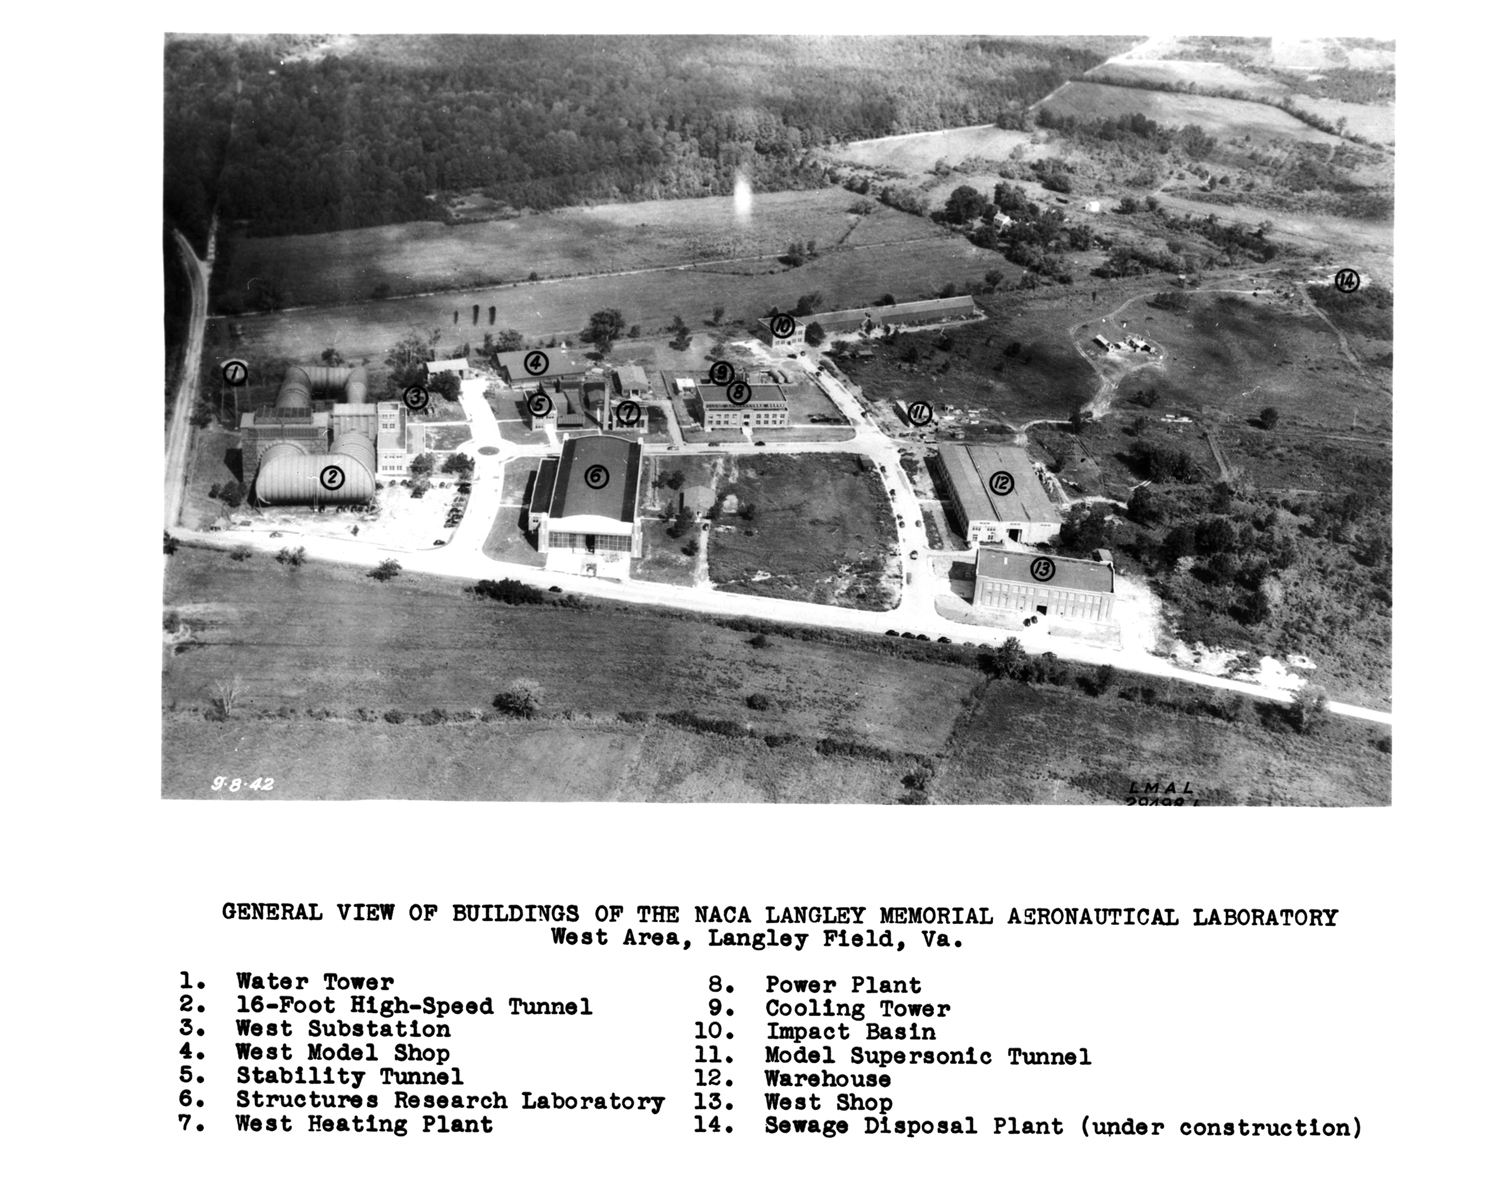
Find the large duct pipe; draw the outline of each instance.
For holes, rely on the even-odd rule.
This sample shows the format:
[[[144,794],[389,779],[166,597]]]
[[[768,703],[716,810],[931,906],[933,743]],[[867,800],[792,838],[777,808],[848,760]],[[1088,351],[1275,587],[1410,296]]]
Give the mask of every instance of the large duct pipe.
[[[364,366],[358,366],[351,370],[344,384],[345,390],[344,402],[354,404],[361,404],[367,402],[367,375]]]
[[[300,367],[289,367],[279,390],[276,403],[277,410],[296,411],[305,411],[310,409],[312,389],[312,383],[307,371]]]

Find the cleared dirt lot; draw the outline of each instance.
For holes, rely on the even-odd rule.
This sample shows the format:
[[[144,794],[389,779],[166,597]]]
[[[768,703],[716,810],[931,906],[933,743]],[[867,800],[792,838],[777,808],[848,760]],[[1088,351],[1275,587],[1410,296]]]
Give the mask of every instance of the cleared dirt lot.
[[[838,159],[865,166],[901,171],[911,175],[928,172],[942,159],[954,167],[971,156],[997,160],[1006,159],[1017,146],[1028,146],[1030,134],[1022,131],[1001,130],[990,125],[890,137],[850,143],[832,155]]]
[[[868,458],[851,455],[820,454],[803,456],[758,456],[730,458],[717,483],[721,497],[734,496],[740,513],[753,506],[753,520],[726,511],[716,522],[710,538],[709,572],[716,587],[736,592],[804,600],[883,611],[895,605],[897,595],[886,579],[893,570],[896,527],[880,476]]]

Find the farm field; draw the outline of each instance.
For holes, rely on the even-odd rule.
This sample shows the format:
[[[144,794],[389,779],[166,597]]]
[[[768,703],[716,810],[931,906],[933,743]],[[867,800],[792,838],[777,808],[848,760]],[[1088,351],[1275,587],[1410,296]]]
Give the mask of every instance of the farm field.
[[[533,273],[544,279],[651,268],[722,259],[767,258],[774,260],[793,241],[815,240],[821,248],[831,248],[856,227],[863,245],[933,237],[939,232],[920,218],[882,206],[862,218],[847,212],[856,197],[839,187],[810,191],[771,192],[755,196],[751,216],[738,220],[730,196],[577,207],[493,221],[457,225],[417,222],[314,235],[235,239],[231,249],[231,267],[222,285],[224,293],[241,293],[254,278],[278,278],[298,305],[329,305],[369,299],[381,285],[397,296],[436,291],[467,291],[525,280]],[[458,304],[465,324],[470,314],[466,304]]]
[[[631,275],[555,280],[437,296],[422,296],[246,316],[237,320],[243,335],[232,345],[237,354],[259,361],[276,358],[315,361],[323,349],[334,344],[350,362],[378,363],[411,328],[439,330],[445,352],[451,337],[475,341],[478,329],[451,323],[454,308],[466,313],[473,303],[497,306],[496,328],[517,328],[531,338],[558,337],[572,342],[595,310],[618,307],[628,323],[640,323],[649,330],[663,330],[678,313],[693,327],[702,327],[718,305],[727,307],[727,320],[752,322],[773,306],[790,307],[801,294],[819,291],[832,308],[868,303],[890,290],[902,299],[932,294],[946,283],[960,284],[1004,263],[1000,256],[951,235],[906,243],[827,251],[800,268],[764,275],[723,274],[688,268]]]
[[[896,603],[889,580],[895,549],[895,522],[879,476],[867,458],[838,454],[798,456],[754,456],[730,458],[717,487],[722,498],[737,500],[737,510],[726,510],[715,524],[709,547],[709,575],[718,589],[884,611]],[[746,521],[740,513],[753,504],[754,518]]]
[[[1162,92],[1077,81],[1069,82],[1046,99],[1044,106],[1057,115],[1094,119],[1138,112],[1160,124],[1177,127],[1196,123],[1209,135],[1222,141],[1249,136],[1260,139],[1288,137],[1316,144],[1335,145],[1342,139],[1319,131],[1279,109],[1263,104],[1198,95]]]
[[[353,569],[312,563],[291,571],[261,556],[236,564],[225,555],[186,547],[167,560],[167,607],[195,626],[195,645],[163,660],[163,794],[170,798],[209,798],[205,782],[231,760],[241,774],[276,777],[276,790],[246,798],[404,798],[501,800],[871,802],[910,800],[911,753],[930,760],[935,773],[926,790],[934,803],[1116,800],[1122,779],[1193,779],[1195,792],[1226,802],[1388,803],[1389,757],[1373,746],[1381,729],[1336,721],[1306,739],[1262,725],[1253,711],[1239,724],[1188,717],[1120,699],[992,681],[976,708],[967,706],[982,678],[970,665],[894,657],[878,642],[868,651],[772,635],[760,649],[742,632],[646,612],[507,606],[473,598],[449,582],[405,576],[383,585]],[[506,680],[533,676],[546,688],[541,718],[527,722],[495,719],[489,701]],[[703,735],[651,717],[680,710],[749,727],[752,736]],[[213,682],[238,676],[244,696],[234,715],[221,723],[205,718]],[[823,755],[812,744],[821,737],[888,748],[896,760]],[[765,735],[792,737],[772,748]]]
[[[900,751],[934,752],[944,744],[961,701],[977,680],[972,669],[938,662],[905,661],[874,651],[772,637],[767,648],[752,647],[748,635],[708,624],[623,609],[570,610],[557,607],[513,607],[473,597],[451,582],[406,575],[382,585],[357,569],[312,563],[291,570],[262,555],[237,563],[224,554],[185,548],[167,560],[166,605],[195,627],[195,646],[164,659],[163,692],[166,707],[206,709],[214,681],[239,677],[248,716],[285,707],[352,714],[360,707],[376,712],[487,709],[496,692],[514,676],[534,677],[546,690],[542,714],[691,710],[706,716],[753,720],[762,731],[853,737]],[[760,691],[775,701],[765,711],[750,711],[745,697]]]
[[[1137,702],[1107,696],[1090,704],[1088,722],[1080,721],[1068,695],[1028,691],[1014,684],[992,683],[928,783],[928,791],[938,803],[1024,802],[1099,803],[1122,802],[1132,783],[1176,781],[1179,793],[1187,780],[1205,805],[1389,805],[1391,756],[1373,746],[1381,732],[1346,722],[1311,739],[1265,725],[1252,713],[1236,726],[1158,710]]]
[[[1137,58],[1127,55],[1103,64],[1085,73],[1088,82],[1105,83],[1121,80],[1155,84],[1178,85],[1195,85],[1199,87],[1242,91],[1249,95],[1277,99],[1289,94],[1290,89],[1275,77],[1248,74],[1226,63],[1183,59]]]
[[[989,124],[975,127],[952,129],[851,142],[830,154],[838,160],[870,167],[919,174],[929,171],[942,159],[954,167],[970,156],[998,160],[1006,159],[1016,146],[1028,147],[1030,135],[1024,131],[1002,130]]]

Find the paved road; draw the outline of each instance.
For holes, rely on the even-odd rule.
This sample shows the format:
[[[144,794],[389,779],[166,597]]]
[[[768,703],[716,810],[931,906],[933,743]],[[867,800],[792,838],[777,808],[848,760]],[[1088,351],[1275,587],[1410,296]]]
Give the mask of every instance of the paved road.
[[[165,498],[164,527],[170,529],[178,524],[185,490],[191,442],[191,416],[196,407],[207,314],[208,285],[213,263],[217,217],[210,228],[206,260],[200,260],[189,243],[179,230],[172,230],[192,285],[191,322],[177,395],[174,400],[173,416],[168,429],[165,457]]]
[[[904,580],[898,605],[889,612],[874,612],[632,579],[626,582],[551,573],[539,568],[495,561],[483,555],[483,545],[500,506],[506,463],[517,457],[535,455],[537,448],[504,441],[484,398],[485,379],[467,380],[461,387],[461,401],[476,433],[475,444],[499,444],[499,455],[475,455],[476,469],[466,517],[446,545],[405,551],[313,532],[298,534],[283,528],[280,544],[271,546],[268,527],[206,534],[174,529],[184,542],[216,547],[235,542],[268,551],[295,538],[311,558],[371,567],[392,556],[410,571],[467,580],[509,577],[535,585],[636,604],[671,607],[718,616],[739,616],[880,635],[890,631],[948,637],[960,643],[997,646],[1013,636],[1031,654],[1051,652],[1061,658],[1093,664],[1110,664],[1129,671],[1284,702],[1290,698],[1288,691],[1189,671],[1139,648],[1112,648],[1049,636],[1044,625],[1018,631],[957,623],[938,614],[935,600],[948,589],[929,563],[952,555],[932,554],[926,543],[919,499],[899,461],[899,445],[879,431],[845,387],[825,372],[817,381],[856,429],[852,441],[791,445],[687,446],[678,452],[860,452],[870,457],[881,472],[898,520],[897,537]],[[1391,713],[1331,702],[1332,713],[1390,725]]]

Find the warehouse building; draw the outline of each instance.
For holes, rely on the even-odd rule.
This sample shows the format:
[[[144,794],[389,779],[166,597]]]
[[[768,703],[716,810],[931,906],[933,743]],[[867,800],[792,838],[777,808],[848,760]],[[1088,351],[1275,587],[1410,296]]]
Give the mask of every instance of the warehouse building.
[[[443,373],[451,373],[461,380],[470,378],[470,367],[467,358],[441,359],[428,362],[425,368],[428,379]]]
[[[808,323],[818,323],[827,335],[834,335],[873,331],[887,325],[907,327],[973,318],[979,313],[972,296],[965,295],[942,299],[935,299],[818,313],[806,317]]]
[[[631,364],[615,370],[613,376],[617,395],[623,398],[638,399],[649,394],[650,387],[646,372],[638,365]]]
[[[579,436],[565,441],[560,455],[542,459],[528,509],[528,529],[537,536],[537,549],[546,555],[546,569],[581,575],[628,578],[630,559],[642,555],[641,527],[636,516],[642,454],[640,443],[613,436]]]
[[[1094,623],[1114,622],[1114,563],[1107,552],[1101,553],[1102,561],[1092,561],[1048,556],[1021,551],[1005,546],[981,545],[977,551],[974,606],[979,609],[1017,612],[1021,614]]]
[[[740,382],[730,386],[747,388],[750,394],[747,401],[738,404],[729,399],[730,388],[700,383],[695,389],[701,406],[701,418],[704,429],[783,428],[789,425],[789,404],[780,386],[773,383],[752,384]]]
[[[494,361],[500,376],[508,386],[521,387],[542,381],[558,381],[579,380],[590,370],[591,364],[587,359],[576,357],[565,348],[549,348],[511,351],[496,354]],[[534,374],[527,369],[528,358],[532,365],[542,365],[541,372]],[[539,354],[546,359],[544,364],[540,358],[532,357]]]
[[[940,490],[953,502],[958,524],[970,544],[999,541],[1033,544],[1048,540],[1061,532],[1061,517],[1044,490],[1034,467],[1021,447],[1006,445],[943,445],[930,468]]]

